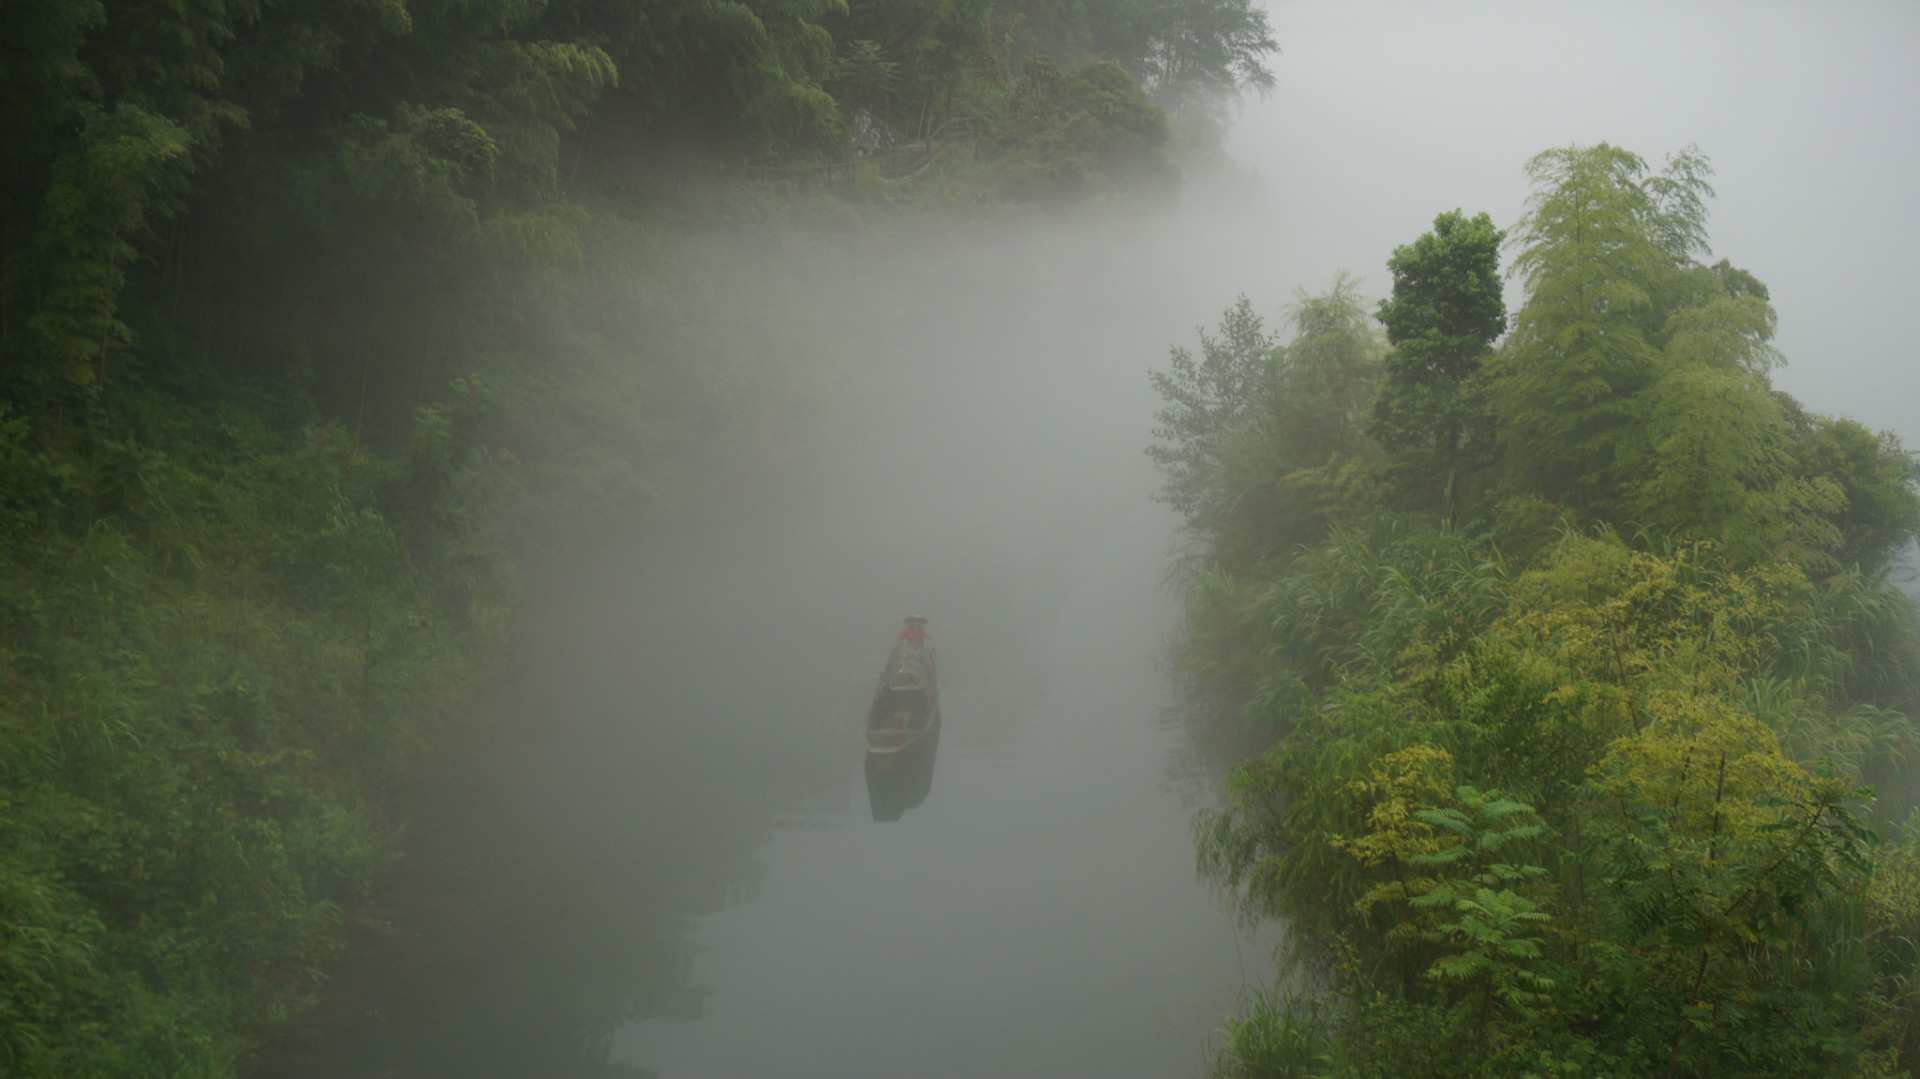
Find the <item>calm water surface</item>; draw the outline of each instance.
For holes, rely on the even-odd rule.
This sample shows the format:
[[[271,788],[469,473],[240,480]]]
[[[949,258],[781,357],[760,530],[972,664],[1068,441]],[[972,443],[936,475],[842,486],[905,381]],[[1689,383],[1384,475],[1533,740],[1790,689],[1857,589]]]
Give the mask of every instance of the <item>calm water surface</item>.
[[[1153,515],[1138,515],[1072,560],[1059,601],[1040,617],[1020,654],[977,658],[964,631],[942,637],[944,729],[928,798],[896,822],[873,821],[856,754],[841,750],[844,796],[791,820],[759,855],[766,872],[757,896],[701,920],[694,978],[713,989],[698,1020],[639,1019],[620,1028],[613,1053],[670,1075],[1185,1076],[1198,1070],[1203,1038],[1225,1013],[1255,948],[1236,939],[1224,914],[1193,878],[1187,807],[1163,782],[1172,736],[1160,723],[1167,690],[1155,663],[1170,610],[1157,585],[1163,554]],[[847,685],[842,711],[853,717],[862,701],[866,678]]]

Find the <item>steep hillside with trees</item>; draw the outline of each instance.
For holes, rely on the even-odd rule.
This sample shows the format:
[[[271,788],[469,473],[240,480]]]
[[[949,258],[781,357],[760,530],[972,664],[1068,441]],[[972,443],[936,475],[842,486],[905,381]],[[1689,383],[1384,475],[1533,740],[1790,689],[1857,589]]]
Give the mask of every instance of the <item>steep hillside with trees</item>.
[[[1196,821],[1201,867],[1254,917],[1284,920],[1294,959],[1284,981],[1223,1027],[1214,1063],[1219,1076],[1852,1076],[1913,1074],[1920,817],[1910,817],[1920,652],[1914,609],[1889,576],[1920,530],[1920,468],[1894,437],[1806,410],[1769,384],[1775,313],[1758,278],[1707,251],[1708,161],[1687,149],[1656,170],[1635,154],[1604,144],[1545,151],[1528,164],[1534,194],[1505,241],[1525,298],[1508,319],[1497,264],[1504,236],[1485,215],[1440,214],[1431,232],[1392,253],[1392,293],[1373,317],[1346,281],[1293,307],[1289,340],[1277,342],[1243,299],[1194,358],[1180,349],[1156,382],[1168,400],[1155,454],[1193,539],[1186,662],[1224,683],[1272,748],[1230,772],[1224,805]]]
[[[730,291],[756,269],[746,249],[708,238],[729,225],[760,235],[891,212],[1005,212],[1110,198],[1172,182],[1168,124],[1140,59],[1173,40],[1148,13],[1178,6],[1078,7],[1059,24],[1074,41],[1116,28],[1127,49],[1077,48],[1059,60],[1009,51],[1018,18],[978,3],[573,0],[314,4],[21,0],[0,13],[0,528],[0,1075],[226,1075],[261,1034],[304,1007],[340,945],[340,912],[392,851],[382,800],[436,725],[457,716],[506,636],[527,560],[556,556],[641,517],[680,476],[724,454],[743,483],[802,458],[830,416],[836,375],[800,309],[735,310]],[[1182,84],[1224,92],[1258,76],[1265,31],[1243,3],[1239,25],[1182,29]],[[942,155],[928,183],[883,174],[854,129],[919,140],[952,119],[971,123],[969,151]],[[816,192],[814,167],[838,163],[862,182]]]

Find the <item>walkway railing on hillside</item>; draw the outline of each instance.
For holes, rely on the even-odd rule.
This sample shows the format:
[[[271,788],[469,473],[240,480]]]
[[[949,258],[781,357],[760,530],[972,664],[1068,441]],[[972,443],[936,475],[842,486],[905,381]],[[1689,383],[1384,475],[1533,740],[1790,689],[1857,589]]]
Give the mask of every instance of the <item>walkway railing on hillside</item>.
[[[748,166],[744,173],[750,182],[804,188],[833,188],[851,184],[863,167],[877,166],[880,175],[888,179],[909,179],[921,175],[950,147],[972,145],[978,125],[973,117],[955,117],[941,124],[927,138],[903,143],[844,161],[820,165],[792,166]]]

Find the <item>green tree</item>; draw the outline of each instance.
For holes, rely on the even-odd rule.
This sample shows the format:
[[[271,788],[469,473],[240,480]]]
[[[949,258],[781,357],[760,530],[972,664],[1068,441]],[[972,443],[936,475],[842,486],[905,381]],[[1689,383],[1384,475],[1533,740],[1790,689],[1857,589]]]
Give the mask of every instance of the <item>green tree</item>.
[[[1810,415],[1795,401],[1776,392],[1788,434],[1788,477],[1808,486],[1831,484],[1843,500],[1839,509],[1826,515],[1833,528],[1826,548],[1817,552],[1832,567],[1858,567],[1870,575],[1882,572],[1920,535],[1920,462],[1891,431],[1876,434],[1851,419]]]
[[[1202,540],[1210,561],[1236,571],[1323,537],[1328,526],[1346,521],[1371,495],[1371,445],[1364,432],[1366,410],[1377,385],[1382,344],[1352,279],[1343,274],[1321,295],[1298,294],[1287,315],[1292,339],[1275,349],[1244,298],[1224,314],[1219,338],[1202,340],[1206,361],[1196,368],[1186,352],[1175,349],[1173,372],[1151,378],[1168,402],[1157,433],[1174,444],[1149,450],[1169,476],[1164,497],[1187,513],[1189,529]]]
[[[1632,399],[1657,377],[1658,345],[1653,339],[1664,315],[1654,304],[1667,278],[1703,244],[1704,198],[1711,194],[1705,161],[1695,150],[1676,155],[1662,173],[1651,175],[1642,157],[1604,143],[1542,152],[1526,165],[1535,189],[1512,236],[1519,247],[1512,266],[1527,288],[1527,299],[1492,373],[1507,466],[1517,487],[1555,502],[1607,508],[1611,502],[1615,442],[1632,417]]]
[[[1379,315],[1390,345],[1367,431],[1389,453],[1388,475],[1404,504],[1428,512],[1450,511],[1472,438],[1483,443],[1490,437],[1477,391],[1477,374],[1507,322],[1498,269],[1499,247],[1505,236],[1484,212],[1469,220],[1458,209],[1437,216],[1433,229],[1411,244],[1396,248],[1387,265],[1393,277],[1393,295],[1380,304]],[[1492,448],[1481,444],[1473,449],[1483,455]]]
[[[1213,142],[1224,136],[1225,111],[1249,91],[1263,96],[1272,90],[1275,79],[1265,60],[1279,47],[1270,30],[1265,10],[1245,0],[1160,0],[1137,8],[1143,31],[1133,67],[1156,102],[1180,125],[1192,129],[1197,139]]]
[[[1090,61],[1063,72],[1044,54],[1027,59],[1022,76],[1010,90],[993,134],[993,156],[1002,196],[1018,201],[1069,202],[1104,193],[1164,195],[1178,176],[1163,154],[1168,135],[1166,119],[1115,61]]]
[[[1861,990],[1875,977],[1866,953],[1852,945],[1881,842],[1856,816],[1863,794],[1847,776],[1821,778],[1786,756],[1742,687],[1784,660],[1777,643],[1804,633],[1805,577],[1788,564],[1732,572],[1710,548],[1637,552],[1619,539],[1567,537],[1536,570],[1497,585],[1506,609],[1447,658],[1421,647],[1355,649],[1350,645],[1402,617],[1402,604],[1377,600],[1336,608],[1277,604],[1270,613],[1325,641],[1334,672],[1264,760],[1239,766],[1228,780],[1228,806],[1196,822],[1203,866],[1254,911],[1286,919],[1303,947],[1332,954],[1314,968],[1330,991],[1311,1008],[1338,1008],[1329,1075],[1514,1076],[1607,1066],[1620,1074],[1849,1075],[1870,1046],[1877,1007]],[[1414,569],[1432,549],[1376,550],[1372,559]],[[1287,1032],[1234,1030],[1237,1046],[1287,1045]],[[1465,615],[1469,591],[1413,590]],[[1328,574],[1329,563],[1302,558],[1299,589]],[[1525,799],[1480,792],[1495,784],[1528,792]],[[1295,653],[1284,636],[1267,647],[1270,657]],[[1246,1021],[1289,1023],[1286,1014],[1263,1013]],[[1412,624],[1428,633],[1444,614]]]
[[[1355,457],[1367,451],[1365,420],[1380,379],[1384,349],[1355,279],[1340,273],[1326,292],[1311,296],[1300,292],[1287,315],[1292,334],[1282,353],[1273,405],[1286,455],[1304,466],[1320,465],[1337,455]]]
[[[1184,153],[1218,150],[1231,107],[1249,93],[1266,95],[1275,83],[1267,60],[1277,49],[1265,10],[1247,0],[1013,0],[995,5],[995,16],[1005,20],[1009,60],[1020,62],[1035,54],[1047,54],[1064,66],[1093,58],[1117,60],[1147,91],[1154,102],[1169,115],[1177,142]]]
[[[843,117],[823,84],[831,75],[836,36],[826,25],[848,13],[844,0],[805,0],[796,4],[755,0],[659,0],[643,4],[620,0],[558,0],[522,8],[533,20],[520,33],[539,39],[595,43],[619,71],[618,85],[609,85],[570,148],[576,170],[615,185],[639,171],[659,168],[659,154],[726,161],[805,161],[838,151]]]
[[[872,41],[898,64],[898,87],[885,120],[902,138],[924,138],[953,117],[977,116],[989,107],[994,88],[1004,85],[1008,75],[1003,39],[997,40],[993,30],[993,5],[985,0],[868,0],[851,5],[827,26],[842,39]]]
[[[1285,921],[1296,961],[1287,981],[1222,1027],[1215,1074],[1460,1078],[1593,1075],[1874,1077],[1910,1073],[1920,975],[1910,933],[1920,921],[1913,823],[1890,842],[1877,827],[1912,804],[1920,634],[1912,601],[1887,583],[1886,559],[1915,535],[1916,463],[1894,438],[1806,412],[1770,385],[1775,317],[1765,285],[1726,261],[1705,265],[1705,160],[1689,150],[1652,175],[1633,154],[1605,146],[1549,152],[1531,163],[1537,189],[1516,235],[1527,298],[1512,336],[1483,362],[1500,323],[1491,222],[1444,214],[1433,233],[1394,253],[1395,295],[1380,308],[1392,348],[1364,433],[1342,387],[1366,383],[1361,332],[1334,304],[1296,309],[1296,337],[1276,352],[1263,403],[1213,405],[1227,421],[1197,498],[1184,664],[1230,683],[1249,725],[1273,739],[1266,753],[1229,771],[1223,804],[1194,822],[1201,867],[1252,915]],[[1372,433],[1393,477],[1465,448],[1449,415],[1493,431],[1505,468],[1490,534],[1406,511],[1405,496],[1370,482]],[[1488,387],[1484,410],[1453,411],[1477,380]],[[1422,394],[1440,372],[1451,395]]]
[[[1209,477],[1219,466],[1222,439],[1266,398],[1275,371],[1274,341],[1244,294],[1223,312],[1216,337],[1199,330],[1201,357],[1197,362],[1188,348],[1172,347],[1167,371],[1149,371],[1149,382],[1167,403],[1156,415],[1158,423],[1153,435],[1161,441],[1146,451],[1167,477],[1159,497],[1189,518],[1195,517]]]
[[[833,65],[832,82],[837,92],[836,97],[843,105],[867,109],[878,115],[884,115],[899,86],[899,64],[887,58],[885,51],[875,41],[855,40],[848,43]]]

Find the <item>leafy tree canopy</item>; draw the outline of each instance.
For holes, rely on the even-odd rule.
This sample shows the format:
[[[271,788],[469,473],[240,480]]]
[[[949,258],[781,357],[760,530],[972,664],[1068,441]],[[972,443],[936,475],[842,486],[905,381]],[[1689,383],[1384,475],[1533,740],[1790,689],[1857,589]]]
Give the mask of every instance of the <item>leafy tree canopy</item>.
[[[1916,1062],[1916,816],[1896,824],[1920,796],[1908,765],[1920,743],[1920,622],[1886,572],[1920,527],[1920,469],[1895,438],[1805,411],[1770,385],[1776,317],[1765,285],[1725,260],[1706,265],[1707,160],[1688,149],[1654,173],[1640,157],[1605,144],[1545,152],[1527,166],[1536,189],[1510,240],[1525,298],[1508,335],[1496,269],[1502,234],[1485,215],[1441,214],[1433,231],[1392,252],[1393,295],[1377,307],[1388,349],[1363,361],[1366,320],[1342,287],[1295,309],[1295,340],[1276,347],[1245,300],[1154,384],[1169,400],[1154,453],[1192,536],[1184,664],[1220,682],[1271,748],[1228,772],[1222,805],[1195,821],[1201,868],[1252,917],[1283,920],[1293,944],[1289,978],[1223,1026],[1214,1065],[1219,1076],[1912,1075]]]
[[[1379,316],[1392,349],[1386,357],[1383,378],[1368,431],[1399,464],[1392,479],[1409,504],[1431,509],[1445,503],[1473,434],[1485,442],[1477,375],[1507,323],[1498,267],[1499,247],[1505,236],[1484,212],[1469,220],[1457,210],[1436,217],[1434,229],[1412,244],[1396,248],[1387,265],[1393,277],[1393,295],[1380,303]]]

